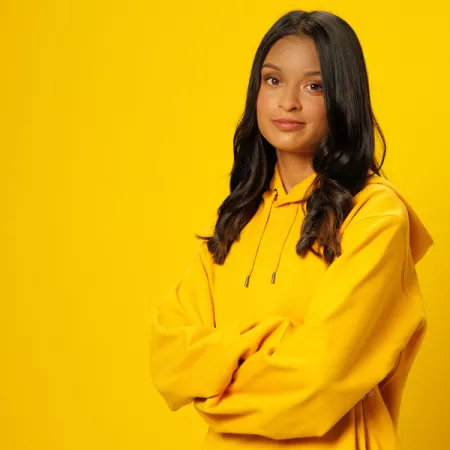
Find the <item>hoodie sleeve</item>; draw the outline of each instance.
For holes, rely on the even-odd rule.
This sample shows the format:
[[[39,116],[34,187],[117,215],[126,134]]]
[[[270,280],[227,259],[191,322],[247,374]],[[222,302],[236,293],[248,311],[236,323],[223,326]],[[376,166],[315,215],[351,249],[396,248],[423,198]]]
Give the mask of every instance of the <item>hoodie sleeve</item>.
[[[342,253],[327,269],[311,301],[310,308],[302,325],[289,327],[279,345],[258,351],[247,359],[238,369],[233,380],[224,392],[212,398],[195,398],[194,406],[210,427],[219,433],[256,434],[275,439],[282,439],[323,436],[359,401],[392,371],[400,355],[417,328],[426,324],[415,272],[410,253],[407,218],[396,215],[385,215],[354,220],[342,235]],[[408,277],[403,276],[408,265]]]
[[[241,323],[237,321],[222,328],[216,328],[212,295],[214,279],[214,271],[213,260],[204,241],[198,247],[193,258],[183,276],[178,279],[152,310],[150,330],[150,370],[153,383],[171,410],[175,411],[192,402],[195,397],[212,397],[221,393],[229,384],[241,360],[247,359],[258,350],[281,340],[281,336],[289,325],[289,321],[280,316],[273,316],[260,323]]]

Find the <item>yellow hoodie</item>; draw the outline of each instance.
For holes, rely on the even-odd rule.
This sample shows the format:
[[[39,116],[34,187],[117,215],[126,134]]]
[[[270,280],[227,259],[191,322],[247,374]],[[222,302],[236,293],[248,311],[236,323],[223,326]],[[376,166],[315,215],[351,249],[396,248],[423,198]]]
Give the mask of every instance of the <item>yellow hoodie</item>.
[[[426,318],[415,266],[433,244],[433,240],[412,208],[394,185],[383,177],[372,174],[363,190],[354,197],[354,206],[342,226],[342,254],[329,266],[310,251],[303,259],[294,252],[304,216],[300,201],[316,174],[311,175],[285,193],[277,165],[269,188],[264,194],[258,211],[232,246],[224,265],[214,264],[205,242],[201,242],[188,268],[156,306],[151,319],[151,372],[153,383],[173,411],[191,403],[209,426],[203,450],[278,449],[400,450],[397,429],[401,400],[407,377],[426,331]]]

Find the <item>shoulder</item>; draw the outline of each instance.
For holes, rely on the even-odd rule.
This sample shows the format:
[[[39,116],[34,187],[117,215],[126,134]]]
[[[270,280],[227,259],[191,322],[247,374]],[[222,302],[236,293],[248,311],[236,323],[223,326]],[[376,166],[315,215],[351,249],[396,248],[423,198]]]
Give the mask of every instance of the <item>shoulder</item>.
[[[400,223],[408,221],[408,211],[407,207],[398,194],[397,188],[390,182],[384,178],[374,174],[367,181],[363,189],[353,197],[353,205],[352,209],[345,220],[343,226],[344,228],[352,222],[373,218],[385,218],[385,220],[390,220],[395,223]]]

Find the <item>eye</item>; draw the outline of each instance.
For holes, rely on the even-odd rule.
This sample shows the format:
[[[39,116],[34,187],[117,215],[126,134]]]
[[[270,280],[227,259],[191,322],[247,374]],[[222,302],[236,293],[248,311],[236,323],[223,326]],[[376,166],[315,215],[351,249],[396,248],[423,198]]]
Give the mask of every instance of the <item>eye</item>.
[[[323,87],[321,83],[311,83],[307,85],[310,86],[314,86],[319,88],[319,89],[323,89]],[[318,91],[318,89],[312,89],[314,91]]]
[[[275,80],[279,82],[279,80],[272,76],[268,76],[264,77],[264,79],[267,83],[267,80],[271,79]],[[269,82],[269,84],[273,86],[273,84],[270,84]]]

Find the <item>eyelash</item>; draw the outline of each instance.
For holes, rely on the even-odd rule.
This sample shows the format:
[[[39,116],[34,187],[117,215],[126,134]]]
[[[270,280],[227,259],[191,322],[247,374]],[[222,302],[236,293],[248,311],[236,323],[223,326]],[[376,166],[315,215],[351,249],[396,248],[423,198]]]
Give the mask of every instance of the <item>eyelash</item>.
[[[308,84],[308,86],[311,85],[315,85],[320,86],[321,89],[323,89],[322,83],[318,82],[315,82]],[[278,79],[272,76],[267,76],[263,78],[265,79],[263,80],[267,81],[267,80],[272,78],[273,79],[277,79],[279,81]],[[313,90],[313,92],[318,92],[315,90]],[[271,86],[273,86],[272,84]]]

